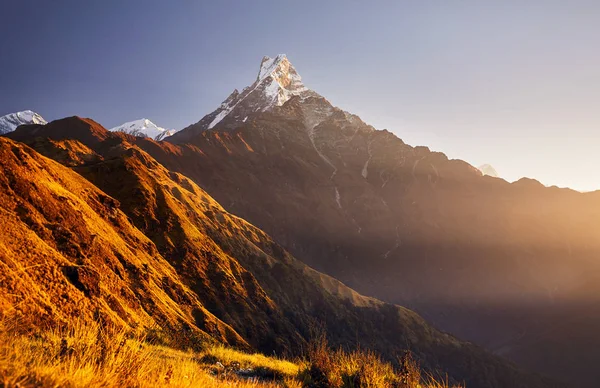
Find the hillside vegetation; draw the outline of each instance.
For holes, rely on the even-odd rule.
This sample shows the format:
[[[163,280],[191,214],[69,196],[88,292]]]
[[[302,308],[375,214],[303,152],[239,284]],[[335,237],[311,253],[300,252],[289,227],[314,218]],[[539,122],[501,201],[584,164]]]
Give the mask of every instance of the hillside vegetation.
[[[0,323],[0,387],[58,386],[63,387],[152,387],[161,386],[184,387],[341,387],[365,387],[440,388],[447,387],[446,383],[436,381],[431,377],[422,378],[416,363],[405,357],[401,369],[396,369],[372,353],[356,351],[350,353],[328,349],[326,341],[315,342],[309,349],[305,358],[292,361],[256,354],[246,353],[209,341],[200,344],[199,348],[182,350],[157,344],[150,336],[122,330],[108,330],[95,323],[77,321],[72,325],[61,329],[27,332],[17,330],[18,324],[8,328],[7,322]]]

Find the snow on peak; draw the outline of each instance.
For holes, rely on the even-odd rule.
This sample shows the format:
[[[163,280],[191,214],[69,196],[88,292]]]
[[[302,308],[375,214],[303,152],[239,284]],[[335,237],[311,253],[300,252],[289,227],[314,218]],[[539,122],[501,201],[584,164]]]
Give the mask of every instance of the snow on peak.
[[[285,62],[287,62],[288,68],[290,64],[285,54],[278,54],[275,58],[271,58],[267,56],[264,56],[261,62],[260,69],[257,79],[259,81],[263,79],[275,71],[279,66]]]
[[[484,164],[478,167],[478,169],[483,173],[481,174],[486,175],[494,177],[499,177],[499,176],[496,170],[489,164]]]
[[[281,106],[294,95],[301,95],[308,90],[302,82],[301,77],[287,58],[285,54],[281,54],[273,59],[264,56],[261,66],[257,81],[268,80],[269,76],[271,79],[266,89],[268,95],[277,106]]]
[[[42,116],[37,113],[30,110],[21,111],[13,113],[0,117],[0,135],[3,134],[14,131],[19,125],[30,124],[40,124],[44,125],[48,123]]]
[[[204,124],[206,129],[212,128],[228,116],[232,116],[241,120],[254,112],[265,111],[269,110],[276,106],[281,106],[293,96],[298,96],[302,98],[319,95],[305,87],[299,74],[283,53],[272,58],[266,56],[262,59],[259,72],[254,83],[240,92],[236,89],[220,106],[216,111],[209,115],[211,121]],[[235,110],[238,114],[231,114]]]
[[[148,137],[153,139],[159,141],[169,136],[173,135],[176,131],[163,128],[158,126],[148,119],[142,118],[142,119],[131,121],[110,129],[110,131],[117,132],[122,132],[138,137]]]

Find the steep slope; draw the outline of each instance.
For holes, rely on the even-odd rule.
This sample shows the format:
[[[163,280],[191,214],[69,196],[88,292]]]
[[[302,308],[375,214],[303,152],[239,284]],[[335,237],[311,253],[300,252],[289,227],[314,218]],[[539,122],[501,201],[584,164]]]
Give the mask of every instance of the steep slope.
[[[159,141],[174,134],[177,131],[170,129],[166,129],[158,126],[148,119],[138,119],[140,120],[135,120],[110,129],[113,132],[121,132],[138,137],[148,137],[153,139]]]
[[[528,358],[521,357],[518,348],[527,334],[554,330],[554,325],[567,325],[571,316],[579,317],[591,327],[600,322],[600,316],[587,314],[589,307],[600,305],[598,287],[589,295],[582,294],[580,284],[597,284],[600,267],[600,194],[545,187],[536,181],[526,178],[512,184],[484,175],[468,164],[422,147],[411,147],[390,132],[375,130],[356,117],[332,106],[325,98],[314,96],[294,96],[280,106],[274,104],[247,117],[232,111],[211,129],[207,129],[216,111],[169,139],[173,145],[140,141],[139,145],[169,169],[185,174],[214,196],[227,209],[262,228],[300,260],[339,279],[361,293],[413,308],[440,327],[549,374],[592,386],[600,377],[593,367],[582,374],[579,365],[589,365],[599,354],[588,348],[578,350],[568,346],[568,356],[562,353],[569,340],[567,336],[553,336],[549,343],[532,342]],[[567,361],[561,371],[537,363],[549,354]],[[233,110],[246,111],[244,99]],[[586,333],[589,338],[599,338],[595,331]]]
[[[252,274],[238,262],[242,254],[251,248],[244,246],[236,251],[225,252],[222,247],[237,243],[237,239],[244,239],[243,230],[249,229],[249,225],[236,225],[230,220],[230,216],[210,197],[198,187],[180,174],[170,173],[142,151],[125,143],[111,146],[111,157],[103,162],[75,169],[82,175],[114,197],[120,199],[122,209],[131,217],[134,224],[156,243],[159,250],[175,268],[186,285],[196,293],[208,309],[221,319],[231,324],[242,336],[259,349],[293,352],[294,344],[302,343],[302,337],[296,332],[296,328],[287,323],[280,309],[265,292]],[[245,253],[254,256],[265,255],[260,249]],[[227,231],[217,239],[214,232],[218,231]],[[254,240],[267,238],[262,234]],[[243,240],[244,245],[252,244]]]
[[[0,135],[10,132],[14,131],[19,125],[30,124],[47,124],[46,120],[38,114],[30,110],[23,111],[9,114],[0,117]]]
[[[154,241],[159,251],[173,266],[186,286],[193,291],[207,308],[224,322],[230,325],[250,343],[264,351],[298,353],[311,334],[311,328],[321,325],[327,332],[333,345],[351,348],[358,346],[379,351],[391,360],[407,348],[416,354],[425,369],[439,373],[446,371],[456,380],[465,381],[472,387],[521,387],[554,386],[550,382],[525,374],[506,362],[434,329],[421,318],[409,310],[362,296],[329,276],[316,272],[295,259],[263,232],[245,221],[228,213],[197,185],[184,176],[167,170],[131,142],[159,147],[176,148],[166,143],[102,132],[99,125],[88,119],[70,118],[50,123],[44,128],[43,135],[53,137],[52,142],[63,142],[69,131],[73,140],[86,139],[95,152],[103,157],[102,161],[81,164],[74,169],[119,201],[120,205],[135,225]],[[44,140],[34,136],[41,132],[38,126],[21,127],[14,135],[39,146]],[[39,147],[43,151],[50,150],[47,156],[53,156],[52,147]],[[95,133],[97,141],[89,141]],[[87,125],[87,133],[81,130]]]
[[[179,281],[176,271],[158,252],[154,244],[129,222],[126,216],[119,209],[119,203],[98,189],[76,173],[40,155],[28,147],[4,138],[0,138],[0,276],[0,309],[2,317],[18,319],[23,326],[53,326],[76,317],[121,326],[137,327],[141,330],[159,325],[173,330],[185,327],[199,335],[245,347],[246,342],[229,327],[208,312],[193,293]],[[170,286],[167,290],[163,285],[167,280]]]

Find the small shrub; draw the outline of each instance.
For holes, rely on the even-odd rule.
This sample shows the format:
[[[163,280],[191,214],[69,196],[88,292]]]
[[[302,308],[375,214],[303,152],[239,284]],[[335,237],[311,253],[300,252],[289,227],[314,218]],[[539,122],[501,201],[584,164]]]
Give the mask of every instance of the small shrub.
[[[427,379],[422,378],[420,368],[409,352],[399,359],[399,368],[395,368],[389,363],[384,361],[377,355],[371,351],[357,350],[350,352],[346,352],[340,349],[335,351],[330,349],[325,336],[319,336],[309,344],[306,367],[299,373],[298,378],[303,387],[310,388],[449,388],[448,382],[440,382],[427,375]]]

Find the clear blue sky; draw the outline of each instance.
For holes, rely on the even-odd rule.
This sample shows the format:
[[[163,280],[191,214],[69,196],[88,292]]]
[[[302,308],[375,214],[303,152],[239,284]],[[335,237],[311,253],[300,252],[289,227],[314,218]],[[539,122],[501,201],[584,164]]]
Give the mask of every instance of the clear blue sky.
[[[600,4],[596,1],[358,1],[218,1],[2,0],[0,7],[0,115],[31,108],[49,120],[71,115],[88,116],[109,127],[145,116],[161,126],[179,129],[196,121],[216,107],[235,88],[242,88],[253,82],[262,56],[286,53],[309,86],[340,107],[357,114],[378,128],[391,130],[411,145],[425,145],[476,165],[490,163],[509,181],[526,175],[547,183],[587,190],[600,188]]]

